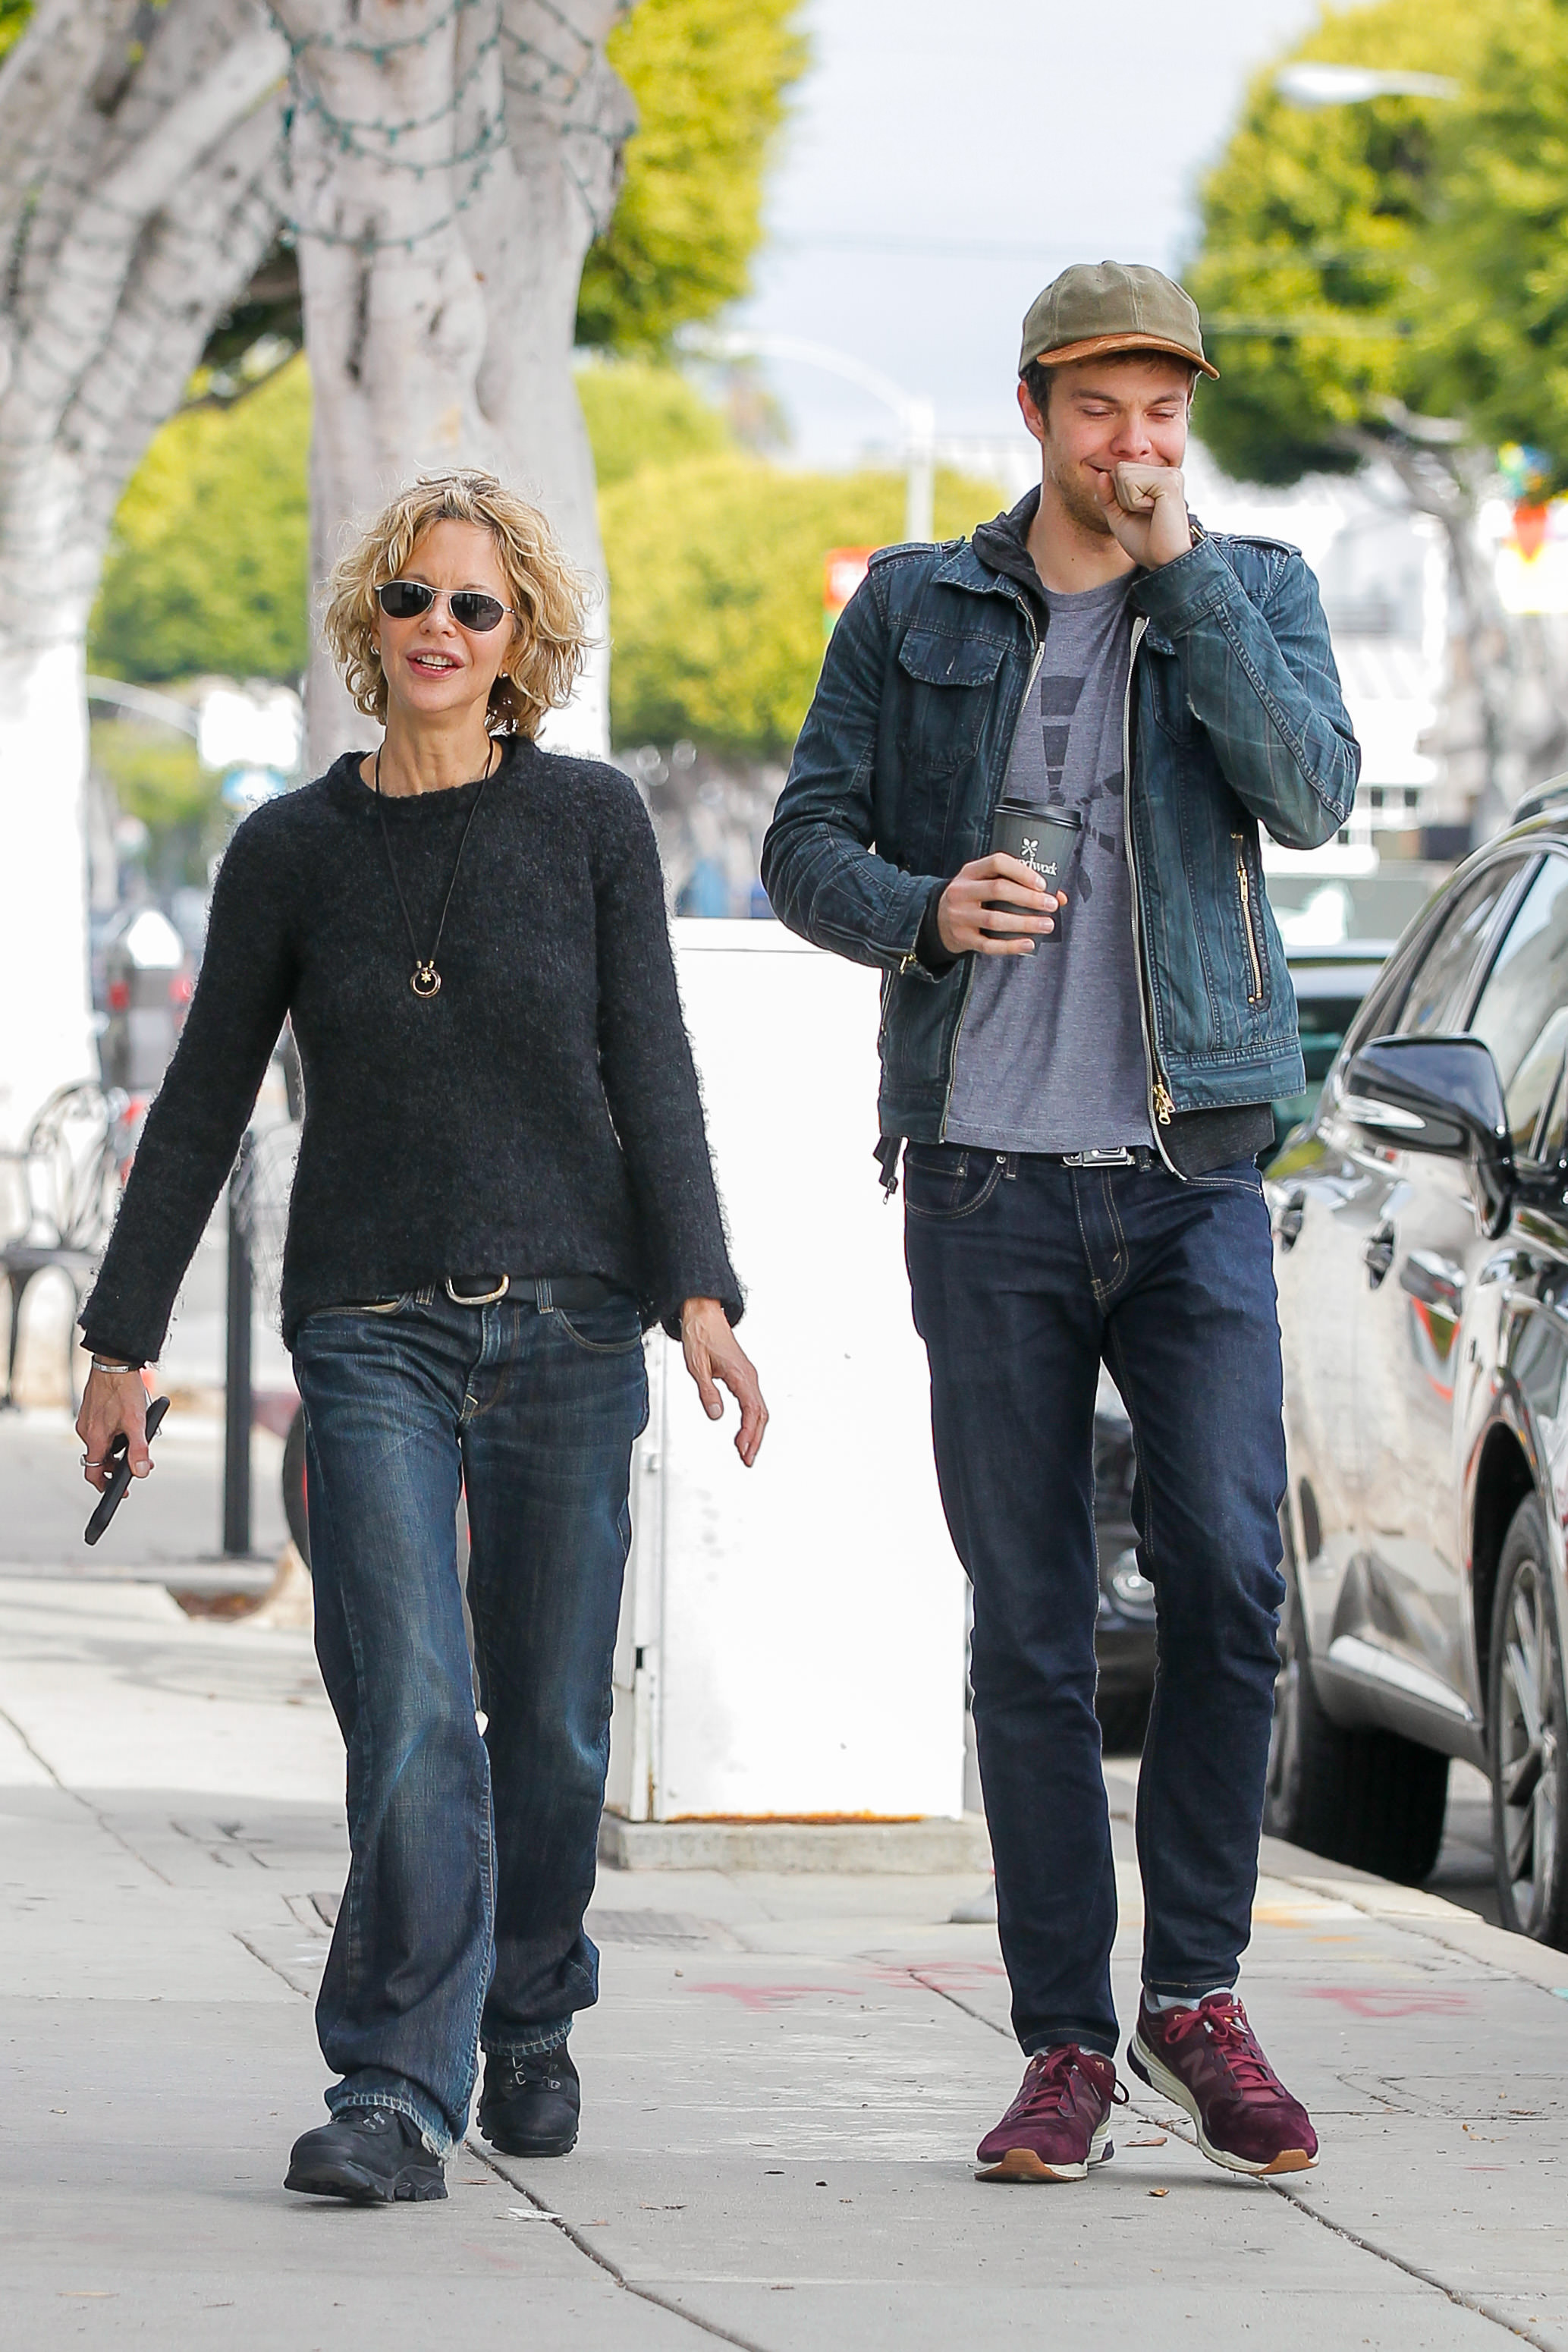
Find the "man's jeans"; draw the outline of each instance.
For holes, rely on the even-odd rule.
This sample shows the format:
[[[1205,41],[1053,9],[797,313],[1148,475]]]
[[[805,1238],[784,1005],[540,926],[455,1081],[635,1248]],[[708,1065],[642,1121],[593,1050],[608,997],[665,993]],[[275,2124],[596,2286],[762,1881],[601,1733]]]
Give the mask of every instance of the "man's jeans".
[[[327,2105],[382,2104],[411,2116],[443,2155],[465,2128],[480,2039],[488,2053],[543,2052],[565,2041],[574,2012],[596,2000],[598,1954],[581,1928],[591,1889],[608,1756],[612,1661],[629,1535],[630,1449],[646,1417],[647,1388],[637,1313],[629,1297],[568,1315],[510,1300],[465,1308],[439,1291],[414,1294],[386,1308],[341,1308],[310,1316],[296,1336],[294,1363],[308,1426],[308,1475],[317,1656],[346,1742],[350,1866],[316,2013],[322,2051],[338,2075]],[[465,1492],[471,1545],[467,1583],[486,1730],[479,1734],[456,1558],[455,1519]]]
[[[1153,1993],[1195,1996],[1234,1982],[1249,1932],[1275,1677],[1284,1464],[1281,1360],[1269,1218],[1257,1170],[1246,1160],[1183,1184],[1159,1166],[1084,1170],[958,1146],[906,1149],[906,1253],[917,1326],[930,1354],[936,1465],[952,1538],[974,1586],[973,1690],[979,1763],[996,1865],[1000,1939],[1013,1994],[1013,2022],[1026,2053],[1067,2041],[1113,2055],[1118,2041],[1108,1966],[1116,1921],[1115,1885],[1094,1706],[1097,1591],[1092,1467],[1093,1407],[1103,1356],[1130,1412],[1140,1475],[1134,1504],[1141,1566],[1157,1591],[1159,1669],[1137,1794],[1137,1842],[1145,1900],[1144,1979]]]

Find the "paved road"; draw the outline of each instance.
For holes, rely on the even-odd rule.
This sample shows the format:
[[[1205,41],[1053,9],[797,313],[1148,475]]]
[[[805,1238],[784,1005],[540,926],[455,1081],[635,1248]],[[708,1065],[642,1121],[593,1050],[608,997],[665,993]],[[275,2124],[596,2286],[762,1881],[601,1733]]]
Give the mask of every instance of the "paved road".
[[[967,2352],[970,2346],[1157,2342],[1163,2352],[1277,2341],[1343,2347],[1568,2346],[1568,2242],[1561,2227],[1568,1966],[1434,1897],[1336,1873],[1291,1849],[1269,1847],[1246,1993],[1270,2046],[1316,2112],[1327,2150],[1319,2171],[1274,2188],[1224,2176],[1199,2159],[1170,2109],[1143,2094],[1124,2117],[1117,2160],[1082,2186],[1030,2191],[977,2186],[967,2159],[1018,2078],[993,1931],[946,1925],[955,1881],[638,1874],[601,1881],[594,1915],[604,1954],[604,2000],[577,2032],[588,2119],[579,2153],[557,2165],[496,2161],[476,2141],[454,2162],[448,2204],[361,2213],[285,2198],[278,2185],[289,2139],[318,2116],[322,2077],[308,2011],[343,1864],[340,1752],[304,1636],[187,1619],[153,1586],[0,1579],[0,1801],[6,1899],[0,1916],[0,2147],[8,2329],[29,2346],[243,2344],[248,2352],[337,2352],[382,2339],[601,2352],[695,2352],[716,2340],[773,2352]],[[1121,1818],[1121,1996],[1133,2000],[1139,1906],[1128,1822]],[[1112,1768],[1113,1801],[1124,1817],[1130,1785]]]
[[[1430,1889],[1495,1924],[1500,1917],[1493,1864],[1490,1783],[1483,1774],[1469,1765],[1451,1763],[1444,1841],[1436,1869],[1427,1883]]]

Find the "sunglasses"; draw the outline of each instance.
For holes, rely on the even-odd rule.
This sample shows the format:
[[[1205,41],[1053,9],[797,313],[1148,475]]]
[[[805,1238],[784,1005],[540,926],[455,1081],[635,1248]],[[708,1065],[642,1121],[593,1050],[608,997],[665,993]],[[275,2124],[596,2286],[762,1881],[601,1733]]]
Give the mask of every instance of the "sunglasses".
[[[422,582],[397,579],[379,586],[375,592],[382,613],[395,621],[407,621],[422,615],[431,608],[439,595],[444,594],[451,618],[461,627],[474,634],[486,634],[494,630],[504,617],[509,617],[512,610],[489,594],[467,589],[448,593],[436,590]]]

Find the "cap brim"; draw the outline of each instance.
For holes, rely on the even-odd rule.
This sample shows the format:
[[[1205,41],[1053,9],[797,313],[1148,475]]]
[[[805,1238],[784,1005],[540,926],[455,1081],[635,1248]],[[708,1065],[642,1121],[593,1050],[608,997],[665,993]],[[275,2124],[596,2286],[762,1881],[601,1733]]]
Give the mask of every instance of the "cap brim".
[[[1054,366],[1122,352],[1167,352],[1183,360],[1211,379],[1218,380],[1218,370],[1200,355],[1172,340],[1155,335],[1127,331],[1094,337],[1065,346],[1026,354],[1019,369],[1036,360],[1044,364]]]

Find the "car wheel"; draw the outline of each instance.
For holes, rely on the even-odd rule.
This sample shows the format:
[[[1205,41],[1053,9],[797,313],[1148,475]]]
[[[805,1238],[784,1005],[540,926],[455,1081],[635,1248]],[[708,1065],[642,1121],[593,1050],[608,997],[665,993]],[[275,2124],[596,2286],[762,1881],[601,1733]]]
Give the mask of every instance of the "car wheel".
[[[1492,1792],[1494,1852],[1501,1925],[1559,1949],[1568,1948],[1568,1710],[1565,1706],[1563,1646],[1544,1518],[1533,1496],[1521,1504],[1510,1527],[1500,1559],[1493,1613],[1489,1675],[1489,1747]]]
[[[1280,1661],[1269,1754],[1263,1825],[1266,1832],[1322,1853],[1337,1830],[1343,1807],[1343,1785],[1346,1735],[1323,1714],[1311,1678],[1301,1608],[1293,1574],[1287,1570],[1285,1597],[1277,1640]]]
[[[1319,1698],[1311,1671],[1302,1611],[1293,1572],[1286,1570],[1287,1593],[1278,1639],[1280,1664],[1268,1768],[1263,1825],[1265,1832],[1332,1860],[1405,1884],[1417,1884],[1430,1874],[1442,1843],[1448,1759],[1387,1730],[1338,1726],[1328,1717]]]
[[[1141,1750],[1147,1729],[1152,1695],[1148,1690],[1129,1693],[1096,1694],[1095,1707],[1101,1728],[1103,1754],[1135,1754]]]

